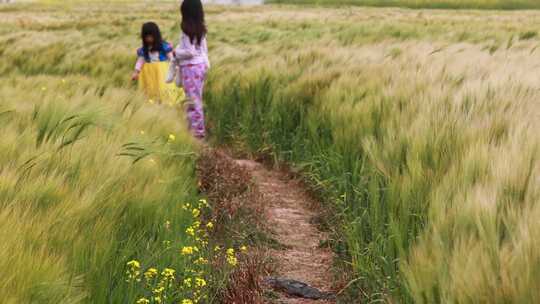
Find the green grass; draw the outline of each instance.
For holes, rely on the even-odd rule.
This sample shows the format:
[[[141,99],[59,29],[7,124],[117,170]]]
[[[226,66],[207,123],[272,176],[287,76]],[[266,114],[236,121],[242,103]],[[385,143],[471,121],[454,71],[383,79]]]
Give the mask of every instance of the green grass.
[[[322,5],[339,6],[349,5],[360,6],[385,7],[400,7],[416,9],[424,8],[433,9],[497,9],[510,10],[533,9],[540,9],[540,3],[532,0],[270,0],[269,3],[282,4]]]
[[[406,10],[397,9],[266,6],[258,7],[207,7],[210,46],[213,64],[205,96],[211,132],[216,142],[256,153],[267,153],[301,168],[311,184],[339,219],[334,225],[339,234],[333,245],[356,279],[346,291],[361,301],[437,303],[536,303],[540,298],[537,289],[540,250],[537,220],[540,215],[538,129],[537,76],[540,16],[537,12]],[[174,3],[152,4],[144,3],[113,4],[13,5],[0,7],[0,119],[2,126],[0,165],[0,266],[6,275],[0,286],[4,303],[132,303],[135,296],[124,281],[125,262],[137,257],[144,266],[172,267],[180,271],[188,268],[176,249],[186,242],[184,230],[194,220],[179,207],[182,203],[196,200],[191,141],[185,132],[180,109],[150,105],[128,80],[137,47],[140,24],[151,19],[159,23],[170,42],[178,35],[178,13]],[[170,251],[162,247],[164,240],[173,242]],[[174,143],[166,140],[171,133],[178,135]],[[173,230],[163,228],[168,219]]]
[[[60,78],[42,75],[34,77],[9,76],[3,78],[4,84],[0,90],[3,134],[0,144],[2,149],[0,183],[2,247],[0,266],[4,269],[5,277],[0,287],[4,292],[4,303],[74,303],[82,301],[96,303],[125,302],[133,299],[124,280],[124,268],[127,261],[134,258],[142,260],[145,265],[167,266],[181,269],[185,267],[174,249],[186,242],[182,232],[194,220],[180,208],[181,203],[197,200],[189,137],[178,135],[178,141],[167,143],[168,134],[184,134],[174,111],[143,105],[143,99],[133,94],[132,90],[109,87],[96,87],[90,80],[80,77],[67,77],[64,84]],[[172,229],[164,229],[165,221],[170,221]],[[171,250],[162,243],[166,241],[172,241]]]
[[[3,303],[134,303],[139,290],[132,290],[125,281],[126,262],[132,259],[140,260],[144,270],[151,266],[159,268],[172,267],[179,273],[192,268],[191,263],[179,254],[179,247],[190,243],[184,231],[194,220],[189,212],[181,208],[183,203],[197,201],[199,197],[194,170],[195,149],[183,123],[181,109],[150,104],[128,80],[133,63],[139,22],[134,22],[140,15],[112,15],[107,5],[93,11],[79,11],[68,8],[36,5],[3,7],[0,13],[3,28],[0,34],[0,53],[3,59],[0,63],[0,120],[2,127],[0,162],[0,264],[3,276],[0,287]],[[176,134],[175,141],[169,140],[169,134]]]
[[[522,13],[466,11],[412,11],[365,8],[328,9],[324,8],[265,7],[261,8],[240,8],[220,11],[210,19],[215,30],[210,38],[214,59],[214,69],[209,80],[206,101],[214,138],[218,142],[256,153],[271,153],[275,158],[301,168],[313,187],[341,220],[335,223],[340,239],[333,245],[352,269],[354,281],[347,290],[363,302],[374,301],[432,303],[536,303],[540,298],[535,286],[539,279],[536,270],[540,253],[534,219],[539,211],[538,172],[538,94],[534,66],[540,62],[535,54],[539,42],[536,35],[530,34],[540,21],[538,12],[526,12],[528,22],[522,23]]]

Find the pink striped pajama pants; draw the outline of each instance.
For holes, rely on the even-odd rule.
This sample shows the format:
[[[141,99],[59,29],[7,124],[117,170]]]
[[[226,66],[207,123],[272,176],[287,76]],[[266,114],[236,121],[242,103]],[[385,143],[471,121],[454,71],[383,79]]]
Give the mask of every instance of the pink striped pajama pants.
[[[204,138],[206,134],[205,125],[203,103],[203,93],[204,83],[206,76],[207,68],[205,64],[192,64],[181,66],[183,87],[188,100],[186,111],[189,129],[196,138]]]

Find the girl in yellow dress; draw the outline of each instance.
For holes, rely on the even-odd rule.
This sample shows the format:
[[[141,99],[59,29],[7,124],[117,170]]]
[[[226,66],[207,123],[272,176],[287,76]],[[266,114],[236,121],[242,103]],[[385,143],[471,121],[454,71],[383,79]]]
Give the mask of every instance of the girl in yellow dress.
[[[137,60],[132,78],[134,80],[138,80],[139,86],[145,93],[150,100],[172,105],[182,101],[184,97],[183,90],[177,87],[173,84],[167,84],[165,81],[169,68],[170,61],[174,58],[172,45],[162,39],[160,30],[157,24],[153,22],[143,24],[141,32],[142,47],[137,50]]]

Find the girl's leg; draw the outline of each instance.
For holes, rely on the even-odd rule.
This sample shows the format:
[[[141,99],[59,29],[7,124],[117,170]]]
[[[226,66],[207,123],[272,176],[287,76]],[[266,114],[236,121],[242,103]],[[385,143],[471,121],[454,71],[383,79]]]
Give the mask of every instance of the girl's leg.
[[[187,112],[188,124],[189,128],[195,137],[200,138],[204,138],[206,134],[205,129],[204,112],[202,99],[204,82],[206,75],[206,70],[205,66],[201,64],[202,65],[195,65],[183,66],[182,69],[183,84],[186,95],[188,99]]]

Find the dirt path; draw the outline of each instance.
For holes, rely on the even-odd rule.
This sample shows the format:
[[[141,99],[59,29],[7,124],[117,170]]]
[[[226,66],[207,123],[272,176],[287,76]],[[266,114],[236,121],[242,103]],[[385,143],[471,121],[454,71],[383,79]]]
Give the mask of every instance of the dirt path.
[[[279,250],[271,249],[270,254],[277,263],[277,272],[276,277],[300,281],[325,292],[331,291],[333,277],[330,269],[333,257],[331,250],[320,246],[321,241],[327,240],[326,234],[320,231],[313,222],[317,213],[313,210],[314,202],[300,182],[293,179],[283,172],[269,170],[260,164],[250,160],[235,160],[236,164],[250,172],[254,184],[262,195],[266,222],[274,237],[284,248]],[[277,303],[292,304],[317,303],[331,303],[333,300],[312,300],[288,296],[280,291]]]

